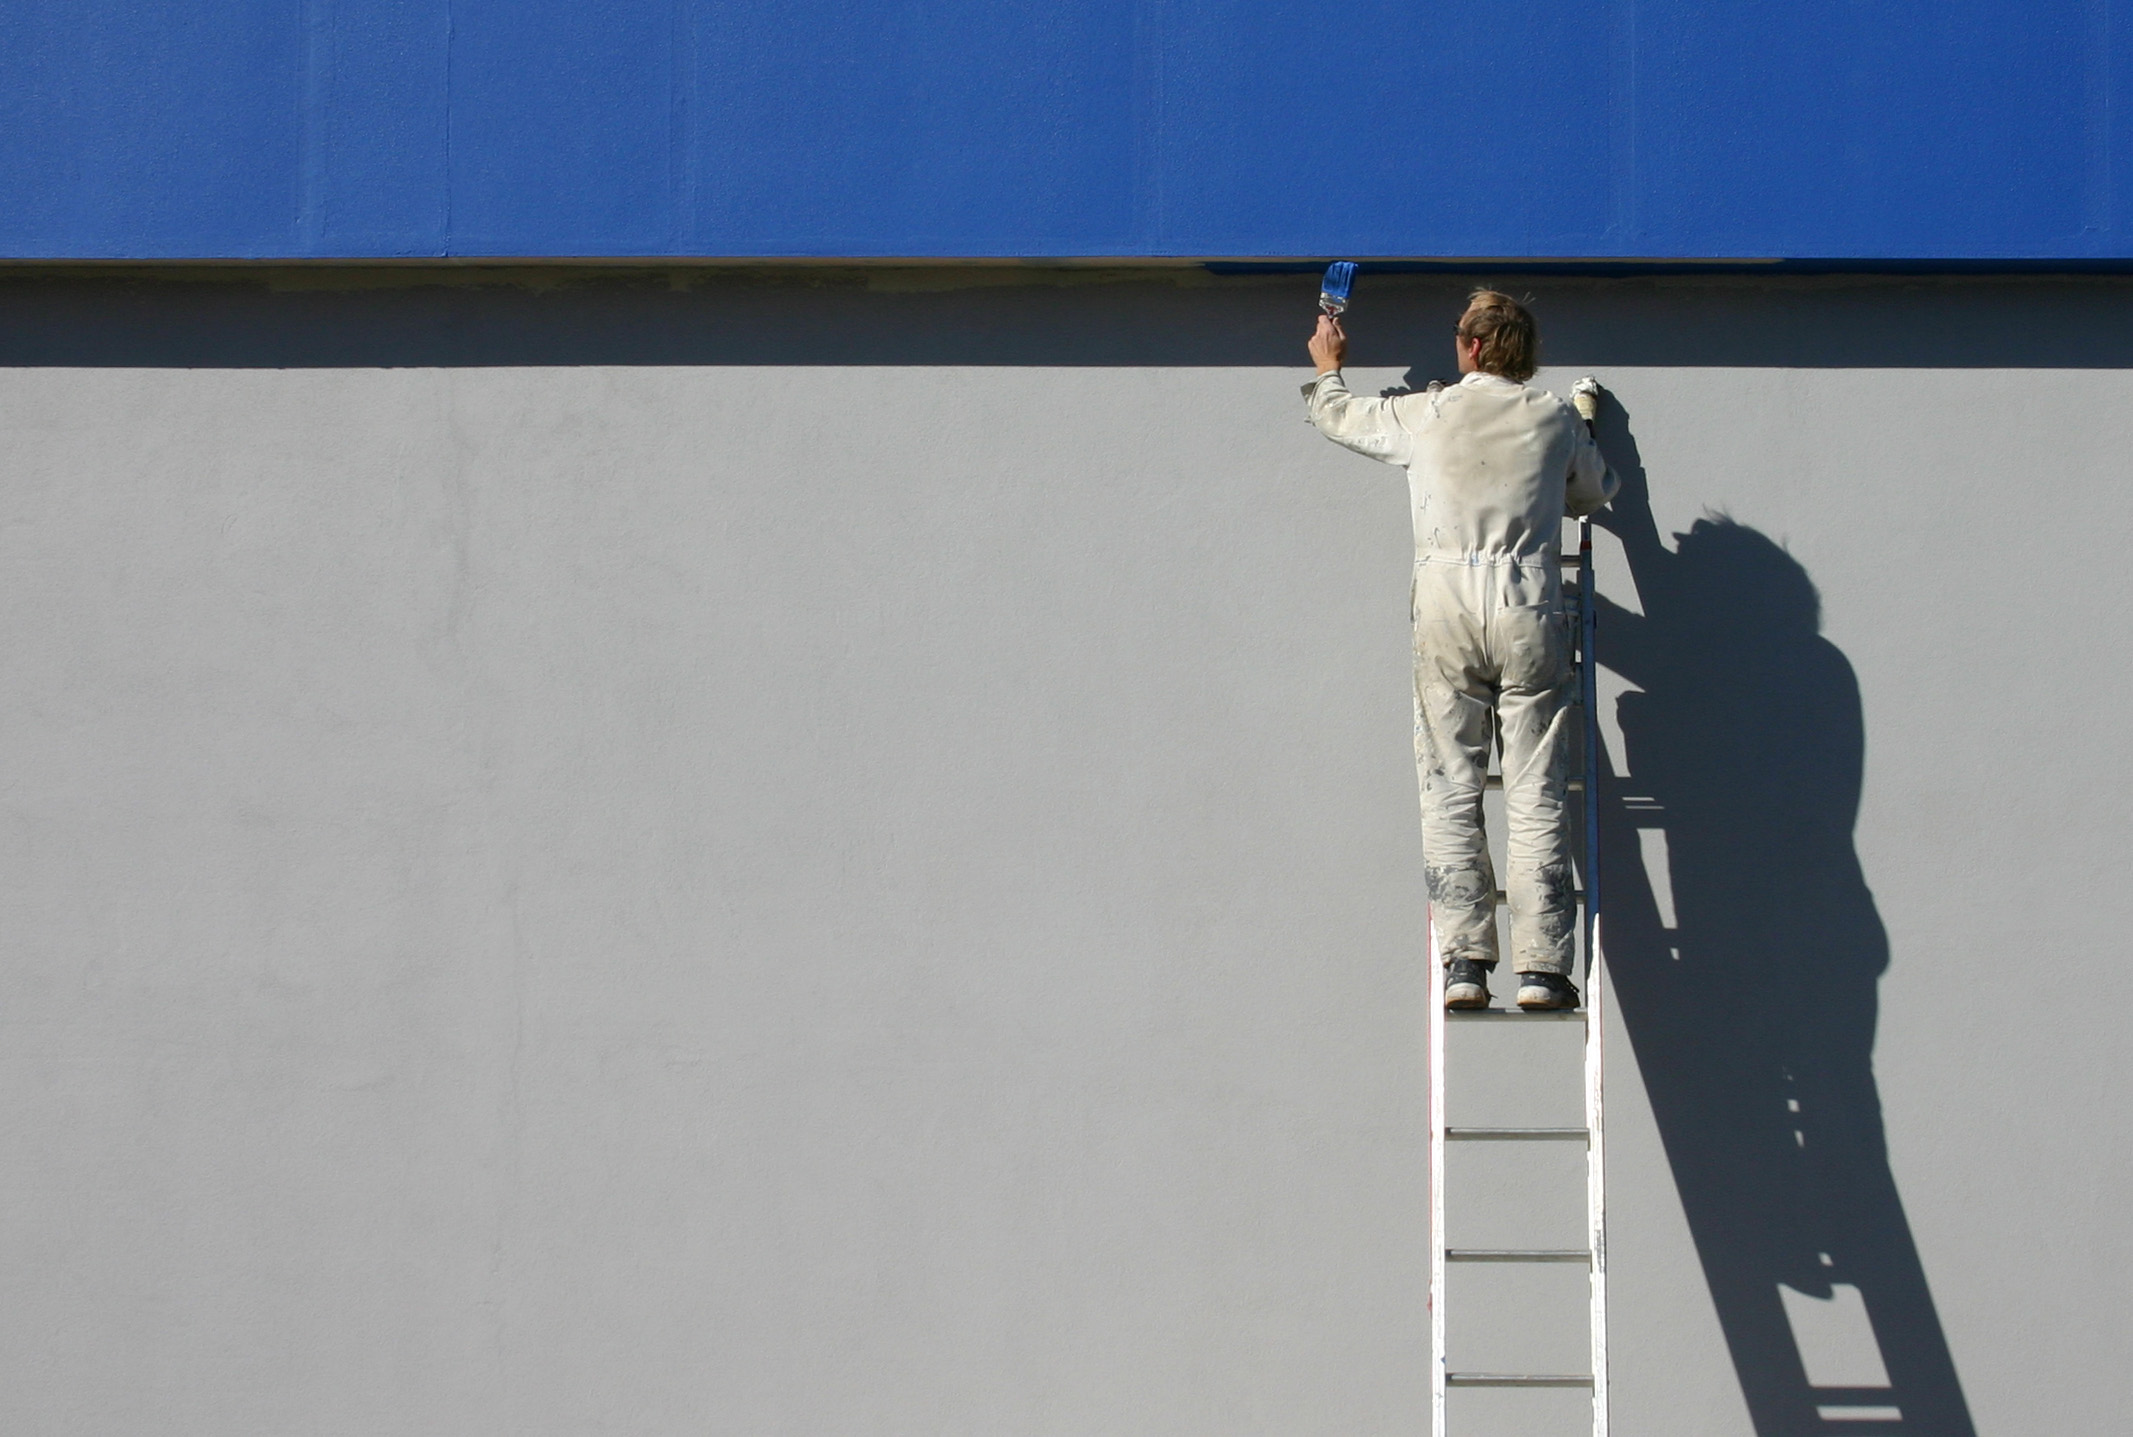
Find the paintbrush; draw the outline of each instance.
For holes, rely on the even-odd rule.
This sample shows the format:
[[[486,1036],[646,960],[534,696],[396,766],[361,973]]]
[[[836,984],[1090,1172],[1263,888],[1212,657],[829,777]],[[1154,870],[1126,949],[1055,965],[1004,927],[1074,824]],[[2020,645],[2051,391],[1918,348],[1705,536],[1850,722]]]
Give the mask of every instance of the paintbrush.
[[[1338,317],[1347,307],[1358,266],[1354,262],[1340,261],[1329,265],[1322,282],[1319,304],[1322,311],[1330,317]]]

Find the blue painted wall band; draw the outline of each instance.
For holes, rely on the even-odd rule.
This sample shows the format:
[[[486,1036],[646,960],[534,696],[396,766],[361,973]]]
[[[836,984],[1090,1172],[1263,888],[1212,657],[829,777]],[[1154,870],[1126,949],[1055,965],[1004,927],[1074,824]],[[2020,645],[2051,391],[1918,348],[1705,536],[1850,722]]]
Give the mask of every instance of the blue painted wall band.
[[[231,0],[213,6],[133,7],[58,0],[11,10],[0,31],[0,259],[550,257],[1266,258],[1787,259],[1833,264],[2105,262],[2133,258],[2121,197],[2133,51],[2109,0],[1858,4],[1592,0],[1427,7],[1370,0],[1333,10],[1292,0],[1088,0],[1075,6],[898,0],[861,11],[819,0]]]

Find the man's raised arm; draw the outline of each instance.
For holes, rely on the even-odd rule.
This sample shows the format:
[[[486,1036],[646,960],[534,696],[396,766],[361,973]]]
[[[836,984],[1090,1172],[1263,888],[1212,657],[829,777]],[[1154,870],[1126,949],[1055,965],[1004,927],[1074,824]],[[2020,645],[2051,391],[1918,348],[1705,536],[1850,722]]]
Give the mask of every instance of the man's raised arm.
[[[1331,440],[1357,452],[1389,463],[1405,465],[1410,457],[1409,435],[1400,422],[1389,399],[1356,396],[1349,391],[1340,372],[1345,357],[1346,337],[1336,318],[1322,314],[1308,346],[1318,376],[1303,388],[1308,420]]]

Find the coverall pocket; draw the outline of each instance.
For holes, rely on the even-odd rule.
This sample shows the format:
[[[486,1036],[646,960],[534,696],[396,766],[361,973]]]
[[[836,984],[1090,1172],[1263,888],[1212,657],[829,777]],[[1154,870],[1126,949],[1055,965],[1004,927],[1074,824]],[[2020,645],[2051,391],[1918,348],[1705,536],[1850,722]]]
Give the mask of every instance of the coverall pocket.
[[[1566,614],[1555,606],[1531,606],[1502,609],[1489,622],[1491,646],[1499,666],[1501,689],[1508,692],[1537,693],[1563,685],[1570,676],[1569,644]]]

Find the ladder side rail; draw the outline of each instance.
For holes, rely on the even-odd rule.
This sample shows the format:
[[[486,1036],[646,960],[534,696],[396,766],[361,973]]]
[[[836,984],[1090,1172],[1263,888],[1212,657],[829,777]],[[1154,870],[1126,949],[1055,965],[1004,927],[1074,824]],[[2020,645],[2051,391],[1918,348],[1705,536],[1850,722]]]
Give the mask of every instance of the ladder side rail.
[[[1606,1205],[1604,1151],[1604,1037],[1605,975],[1602,965],[1602,886],[1600,862],[1600,736],[1596,653],[1597,593],[1591,519],[1579,520],[1580,581],[1579,590],[1579,679],[1583,734],[1583,795],[1585,854],[1583,921],[1586,954],[1585,1105],[1587,1132],[1587,1188],[1593,1437],[1607,1437],[1609,1420],[1606,1266]]]
[[[1445,1088],[1447,1019],[1444,1002],[1445,981],[1432,914],[1426,922],[1425,960],[1428,970],[1428,1031],[1430,1240],[1429,1311],[1431,1352],[1430,1372],[1433,1437],[1447,1437],[1446,1226],[1446,1147],[1447,1113]]]

